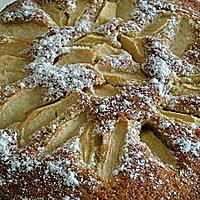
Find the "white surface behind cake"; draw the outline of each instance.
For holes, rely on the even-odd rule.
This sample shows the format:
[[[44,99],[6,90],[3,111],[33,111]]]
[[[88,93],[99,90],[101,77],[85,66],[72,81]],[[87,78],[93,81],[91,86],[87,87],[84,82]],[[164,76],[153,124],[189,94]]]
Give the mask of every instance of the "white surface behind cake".
[[[0,11],[8,4],[14,2],[16,0],[0,0]]]

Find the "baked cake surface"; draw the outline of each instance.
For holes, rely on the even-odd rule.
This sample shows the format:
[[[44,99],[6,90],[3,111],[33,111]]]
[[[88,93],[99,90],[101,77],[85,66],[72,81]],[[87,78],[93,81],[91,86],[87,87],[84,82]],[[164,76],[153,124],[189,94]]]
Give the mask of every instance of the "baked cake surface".
[[[18,0],[4,9],[0,14],[0,199],[53,199],[76,200],[80,199],[153,200],[196,200],[200,199],[200,46],[200,2],[193,0],[109,0]]]

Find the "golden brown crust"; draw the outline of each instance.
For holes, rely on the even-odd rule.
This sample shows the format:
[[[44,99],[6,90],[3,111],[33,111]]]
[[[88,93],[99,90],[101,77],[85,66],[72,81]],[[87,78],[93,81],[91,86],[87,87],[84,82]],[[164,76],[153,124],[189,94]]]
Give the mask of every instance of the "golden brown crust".
[[[190,6],[191,6],[191,7],[199,12],[200,10],[200,4],[199,0],[183,0],[181,1]]]
[[[37,198],[46,199],[112,199],[139,200],[154,199],[197,200],[199,196],[200,163],[200,100],[199,93],[200,87],[199,48],[199,20],[200,4],[197,0],[167,1],[146,0],[130,1],[124,0],[114,1],[60,0],[56,1],[20,0],[8,5],[0,14],[0,54],[0,140],[0,198],[7,199]]]

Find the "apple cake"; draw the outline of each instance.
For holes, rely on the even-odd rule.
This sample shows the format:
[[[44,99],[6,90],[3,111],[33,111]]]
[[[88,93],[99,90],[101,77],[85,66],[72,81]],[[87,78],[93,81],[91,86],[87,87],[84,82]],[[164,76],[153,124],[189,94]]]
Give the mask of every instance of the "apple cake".
[[[190,200],[200,200],[200,3],[196,0],[45,0],[17,0],[0,12],[0,199],[5,200],[51,199],[76,200]]]

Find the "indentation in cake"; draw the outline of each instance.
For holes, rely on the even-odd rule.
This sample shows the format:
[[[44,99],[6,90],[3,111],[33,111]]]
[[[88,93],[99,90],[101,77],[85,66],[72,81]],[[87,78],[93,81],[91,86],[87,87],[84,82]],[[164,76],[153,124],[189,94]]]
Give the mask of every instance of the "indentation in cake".
[[[150,126],[146,125],[147,126],[143,126],[141,132],[141,141],[147,144],[147,145],[151,150],[153,154],[165,164],[172,165],[176,166],[176,159],[171,150],[166,147],[163,143],[154,133],[151,129]]]

